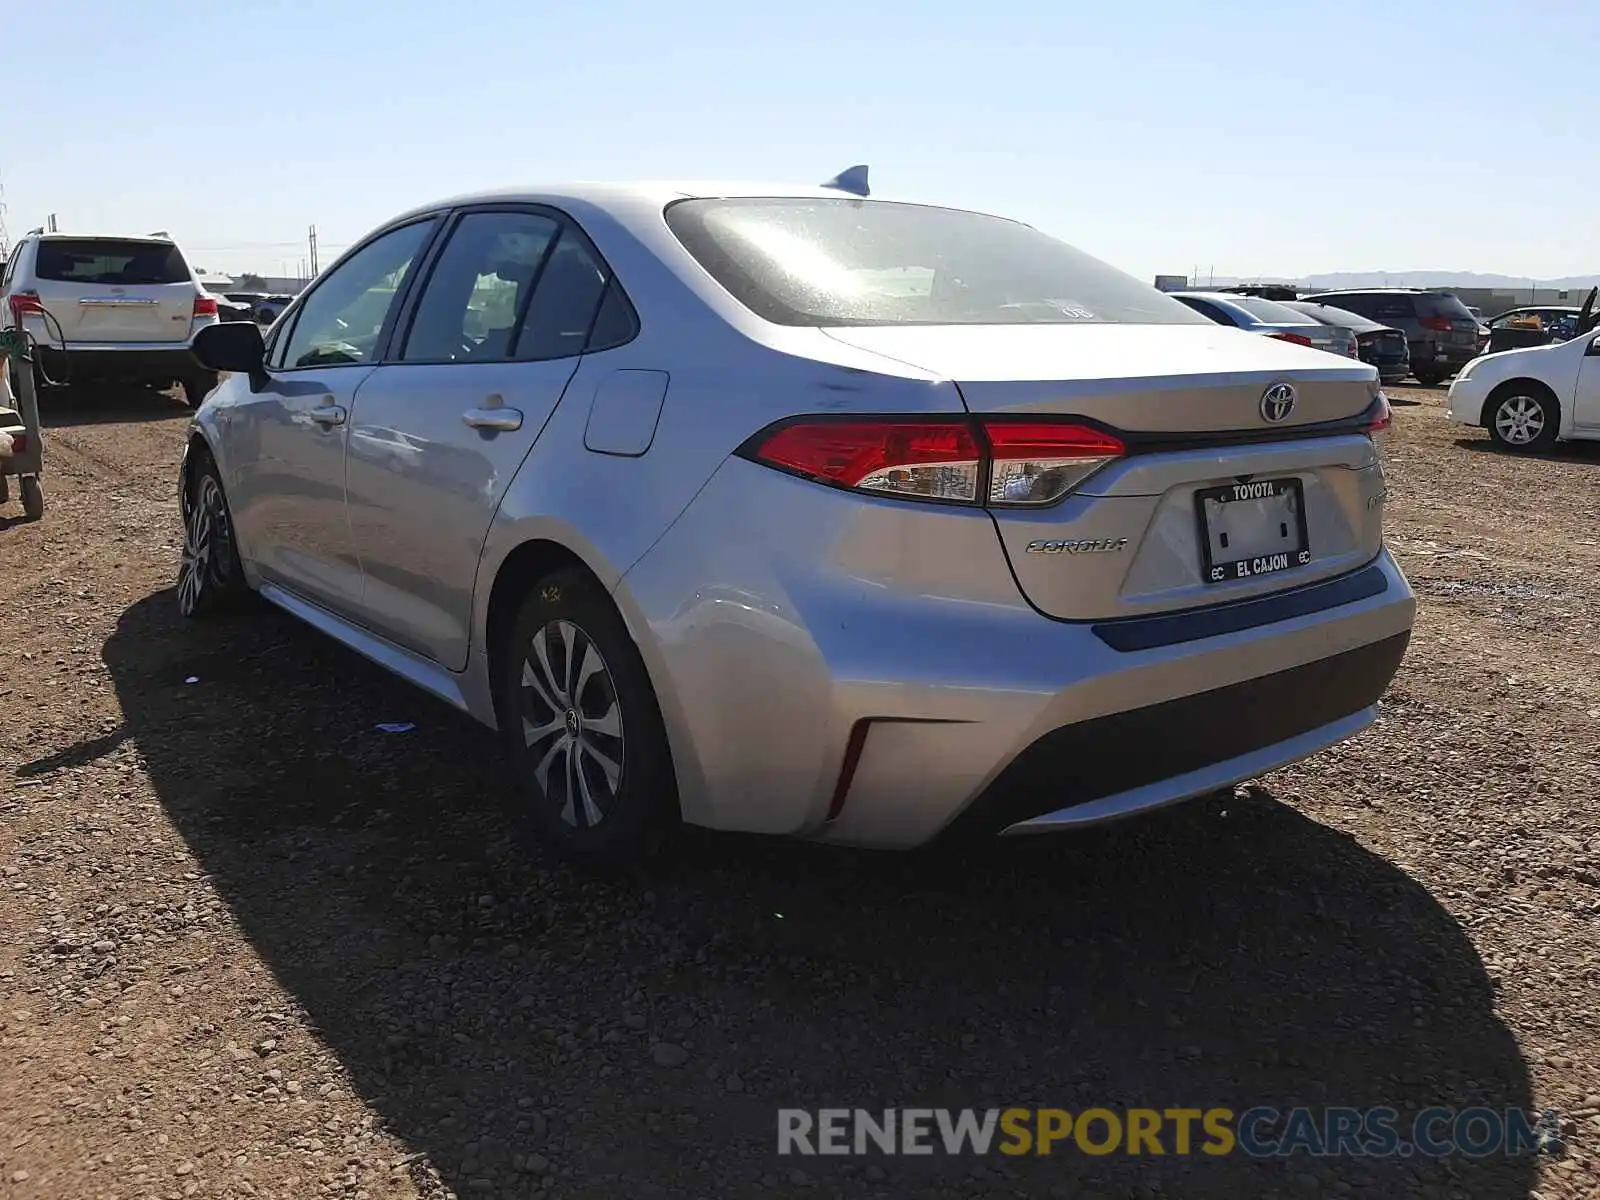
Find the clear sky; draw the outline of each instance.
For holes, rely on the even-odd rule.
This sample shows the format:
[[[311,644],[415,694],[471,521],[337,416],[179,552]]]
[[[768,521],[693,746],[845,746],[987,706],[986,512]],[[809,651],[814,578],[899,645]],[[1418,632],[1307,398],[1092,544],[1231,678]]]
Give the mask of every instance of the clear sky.
[[[12,238],[56,213],[62,230],[173,233],[198,267],[292,273],[316,224],[324,263],[375,223],[418,202],[481,187],[580,179],[747,178],[818,182],[853,162],[870,163],[875,191],[1014,215],[1143,277],[1157,272],[1292,276],[1331,270],[1454,269],[1543,277],[1600,272],[1600,225],[1588,205],[1599,193],[1600,5],[1557,1],[1522,8],[1496,0],[1210,0],[1076,0],[751,0],[540,4],[527,0],[9,0],[0,16],[0,175]]]

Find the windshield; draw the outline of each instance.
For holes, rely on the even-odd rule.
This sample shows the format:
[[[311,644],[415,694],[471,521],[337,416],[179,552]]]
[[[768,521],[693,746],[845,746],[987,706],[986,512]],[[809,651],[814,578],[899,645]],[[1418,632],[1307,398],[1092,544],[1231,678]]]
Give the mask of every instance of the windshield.
[[[766,321],[793,326],[972,324],[1208,324],[1207,320],[1159,291],[1059,241],[1014,221],[970,212],[908,204],[825,198],[686,199],[665,210],[668,226],[700,264],[741,303]]]
[[[144,286],[188,282],[192,278],[189,269],[177,247],[171,243],[90,239],[48,239],[39,242],[35,271],[39,279],[57,282]]]

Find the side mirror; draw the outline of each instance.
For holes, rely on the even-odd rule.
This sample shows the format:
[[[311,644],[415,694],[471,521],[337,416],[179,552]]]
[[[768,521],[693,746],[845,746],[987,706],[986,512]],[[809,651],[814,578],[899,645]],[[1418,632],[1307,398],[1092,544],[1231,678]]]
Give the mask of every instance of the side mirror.
[[[1600,336],[1591,340],[1585,351],[1586,355],[1591,356],[1600,356]]]
[[[191,345],[191,352],[198,362],[208,370],[256,376],[263,372],[265,359],[264,340],[259,326],[252,322],[225,322],[203,328],[194,336]]]

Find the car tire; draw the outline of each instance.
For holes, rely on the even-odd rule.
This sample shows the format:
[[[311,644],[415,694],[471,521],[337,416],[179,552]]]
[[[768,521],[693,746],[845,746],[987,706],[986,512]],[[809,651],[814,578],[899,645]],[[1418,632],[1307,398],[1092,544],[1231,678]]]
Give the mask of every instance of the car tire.
[[[187,377],[180,381],[186,403],[192,408],[198,409],[205,399],[218,384],[219,376],[213,372],[208,372]]]
[[[1423,368],[1414,370],[1413,374],[1420,384],[1429,387],[1437,386],[1445,379],[1445,373],[1435,368]]]
[[[1520,453],[1540,453],[1548,450],[1556,443],[1560,420],[1560,409],[1554,395],[1541,385],[1528,381],[1513,381],[1496,389],[1485,405],[1483,422],[1495,444],[1505,450]]]
[[[42,518],[45,506],[42,485],[38,477],[31,475],[22,477],[19,485],[20,497],[25,517],[32,522]]]
[[[197,618],[237,606],[248,591],[238,553],[229,511],[216,465],[204,451],[192,451],[199,455],[180,500],[184,537],[178,587],[179,612],[186,618]]]
[[[640,653],[606,592],[587,572],[577,567],[560,569],[535,583],[522,601],[509,632],[497,650],[497,714],[521,795],[514,817],[517,829],[570,860],[591,864],[631,863],[663,852],[679,827],[677,792],[669,744],[656,696]]]

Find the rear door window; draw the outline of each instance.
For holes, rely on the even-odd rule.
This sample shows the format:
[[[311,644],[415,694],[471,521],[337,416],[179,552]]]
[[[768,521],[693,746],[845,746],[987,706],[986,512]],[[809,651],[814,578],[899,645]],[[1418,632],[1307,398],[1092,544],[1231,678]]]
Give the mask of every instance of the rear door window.
[[[102,239],[50,239],[39,241],[34,273],[39,279],[54,282],[106,285],[147,286],[190,282],[193,277],[178,247],[171,243]]]
[[[539,276],[512,345],[512,355],[519,360],[551,360],[583,353],[609,281],[609,271],[583,239],[569,227],[563,230],[558,242]]]

